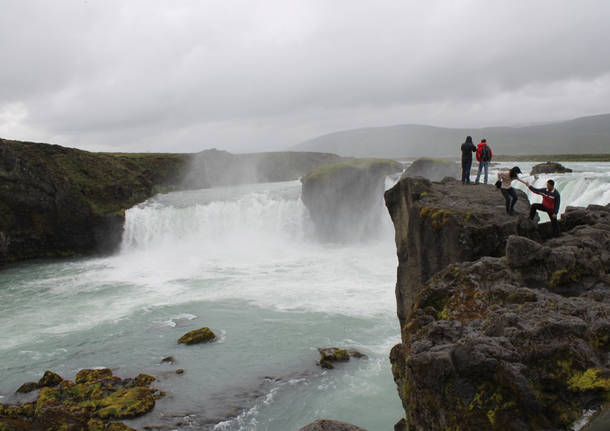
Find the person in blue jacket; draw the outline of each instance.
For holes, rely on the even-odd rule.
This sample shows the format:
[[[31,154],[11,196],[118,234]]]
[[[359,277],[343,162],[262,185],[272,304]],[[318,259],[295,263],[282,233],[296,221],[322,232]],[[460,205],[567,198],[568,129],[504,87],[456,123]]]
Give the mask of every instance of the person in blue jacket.
[[[542,203],[535,203],[531,205],[529,217],[532,221],[537,211],[545,211],[549,216],[551,221],[553,233],[555,236],[559,235],[558,213],[560,206],[560,193],[555,188],[555,182],[551,179],[546,182],[546,188],[535,188],[526,182],[526,184],[531,191],[542,196]]]

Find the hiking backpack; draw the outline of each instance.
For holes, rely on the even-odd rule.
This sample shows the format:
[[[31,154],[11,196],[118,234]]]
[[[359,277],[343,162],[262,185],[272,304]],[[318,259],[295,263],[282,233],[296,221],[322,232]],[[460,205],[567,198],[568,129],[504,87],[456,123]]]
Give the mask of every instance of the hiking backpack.
[[[491,160],[491,152],[489,147],[487,146],[489,145],[483,145],[481,149],[481,161],[483,161],[487,162]]]

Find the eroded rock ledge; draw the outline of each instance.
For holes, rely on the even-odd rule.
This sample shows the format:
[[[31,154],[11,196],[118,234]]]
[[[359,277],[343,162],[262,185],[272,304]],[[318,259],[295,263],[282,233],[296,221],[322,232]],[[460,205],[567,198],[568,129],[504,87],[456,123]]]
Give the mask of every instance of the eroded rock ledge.
[[[450,431],[481,430],[565,430],[580,417],[585,409],[598,408],[610,399],[610,367],[608,361],[610,346],[610,207],[591,206],[586,209],[568,209],[562,222],[563,233],[559,238],[547,239],[547,226],[534,224],[521,216],[509,217],[504,214],[502,197],[493,186],[462,186],[455,181],[432,183],[419,179],[404,178],[384,196],[395,226],[399,263],[396,293],[403,342],[394,347],[390,356],[394,376],[406,415],[403,427],[408,430]],[[516,210],[525,216],[528,205],[522,194]]]
[[[191,189],[259,182],[295,180],[312,169],[330,163],[335,163],[344,159],[334,154],[284,152],[244,154],[234,154],[217,150],[208,150],[195,154],[163,154],[95,153],[53,145],[0,139],[0,267],[3,263],[42,257],[60,257],[96,253],[110,253],[120,245],[125,210],[161,192],[187,188]]]

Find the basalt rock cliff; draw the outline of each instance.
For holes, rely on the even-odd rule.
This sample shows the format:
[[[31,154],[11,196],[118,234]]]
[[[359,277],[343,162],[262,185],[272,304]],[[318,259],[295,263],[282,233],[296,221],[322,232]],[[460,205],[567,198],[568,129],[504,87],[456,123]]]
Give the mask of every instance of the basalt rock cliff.
[[[399,263],[396,292],[402,339],[391,351],[392,370],[405,411],[405,417],[397,427],[408,431],[531,430],[566,430],[589,409],[603,409],[610,398],[610,207],[591,206],[586,209],[569,208],[562,219],[562,236],[550,239],[548,226],[531,222],[521,215],[512,217],[505,214],[502,195],[492,186],[464,186],[453,180],[436,183],[416,178],[404,178],[384,195],[395,227]],[[518,213],[526,215],[529,205],[524,194],[519,193]]]
[[[53,145],[0,139],[0,264],[32,258],[67,256],[114,251],[120,243],[125,210],[147,199],[156,193],[184,188],[201,188],[250,182],[296,180],[313,168],[343,160],[338,155],[317,153],[272,153],[234,154],[216,150],[208,150],[195,154],[161,154],[95,153]]]
[[[402,172],[402,165],[396,161],[383,159],[356,159],[328,165],[314,169],[301,179],[302,185],[302,199],[309,212],[315,227],[317,236],[322,240],[334,242],[357,241],[370,238],[377,233],[383,216],[382,198],[385,187],[385,179],[388,174]]]

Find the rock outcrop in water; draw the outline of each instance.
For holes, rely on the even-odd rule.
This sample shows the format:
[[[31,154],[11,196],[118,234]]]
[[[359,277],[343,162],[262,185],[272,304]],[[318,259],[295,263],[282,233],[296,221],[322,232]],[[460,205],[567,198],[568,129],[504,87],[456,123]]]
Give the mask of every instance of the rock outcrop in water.
[[[601,407],[610,398],[610,365],[608,361],[610,325],[610,207],[591,206],[586,209],[568,209],[562,220],[562,236],[549,239],[546,226],[534,224],[521,216],[511,217],[504,214],[502,196],[492,186],[465,187],[454,181],[431,183],[421,179],[404,178],[385,194],[386,202],[396,229],[396,240],[399,263],[396,293],[403,340],[391,351],[392,370],[406,414],[401,429],[434,431],[503,430],[565,430],[587,409]],[[525,215],[529,204],[521,193],[517,211]]]
[[[202,328],[190,331],[183,335],[178,341],[179,344],[185,344],[190,345],[202,343],[206,343],[214,340],[216,337],[215,333],[207,327]]]
[[[295,180],[313,168],[343,159],[335,155],[318,153],[267,153],[236,155],[211,149],[195,154],[159,154],[95,153],[53,145],[0,139],[0,265],[7,262],[40,257],[58,257],[99,252],[104,253],[113,251],[120,244],[125,210],[147,199],[156,193],[183,188],[202,188],[247,182]]]
[[[357,159],[346,162],[327,165],[313,170],[301,179],[302,185],[302,199],[307,208],[314,223],[318,237],[325,241],[356,241],[373,236],[378,232],[380,220],[384,215],[381,210],[386,175],[402,171],[402,164],[391,160],[377,159]]]
[[[64,380],[49,382],[47,386],[42,386],[37,398],[34,402],[10,405],[0,403],[0,429],[4,431],[50,430],[125,431],[133,429],[118,421],[143,415],[153,409],[156,400],[164,395],[157,390],[148,387],[154,381],[154,377],[142,374],[133,379],[121,379],[113,375],[110,369],[86,369],[78,372],[74,381]]]
[[[535,165],[531,170],[530,175],[534,175],[548,173],[571,173],[573,169],[565,168],[562,164],[555,162],[546,162],[539,164]]]

